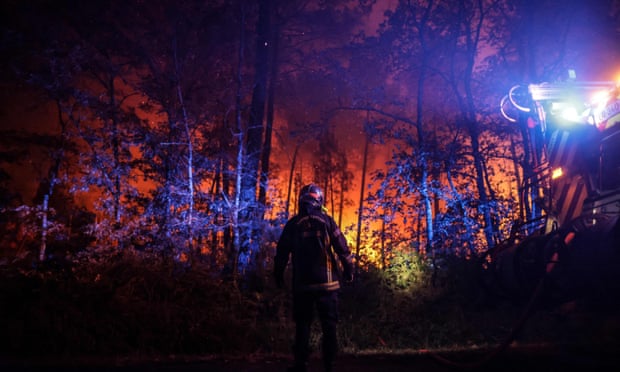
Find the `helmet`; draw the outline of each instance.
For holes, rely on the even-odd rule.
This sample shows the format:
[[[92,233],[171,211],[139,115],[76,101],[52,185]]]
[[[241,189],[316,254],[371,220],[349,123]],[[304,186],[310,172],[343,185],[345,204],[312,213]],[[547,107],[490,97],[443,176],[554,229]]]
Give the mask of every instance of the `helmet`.
[[[318,203],[318,207],[319,206],[323,205],[323,193],[320,187],[313,183],[301,187],[303,188],[300,190],[299,201],[300,206],[304,204],[313,204]]]

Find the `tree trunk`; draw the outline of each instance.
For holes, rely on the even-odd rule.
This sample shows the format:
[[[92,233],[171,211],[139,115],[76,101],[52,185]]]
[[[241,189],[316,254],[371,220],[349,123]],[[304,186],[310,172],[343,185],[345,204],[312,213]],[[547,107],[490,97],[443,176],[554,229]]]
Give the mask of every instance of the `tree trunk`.
[[[345,190],[345,183],[347,179],[346,170],[345,171],[345,172],[340,179],[340,193],[339,198],[338,219],[338,225],[342,227],[342,221],[344,205],[345,197],[344,198]]]
[[[121,213],[120,202],[121,194],[120,171],[119,172],[120,164],[120,137],[118,125],[118,120],[116,116],[116,105],[115,92],[114,77],[112,76],[109,81],[109,87],[110,105],[113,111],[112,124],[112,146],[114,162],[114,171],[115,169],[114,181],[113,198],[114,202],[113,206],[114,210],[114,220],[117,225],[121,223]]]
[[[243,79],[242,70],[244,62],[245,28],[245,11],[244,2],[240,1],[240,29],[238,56],[238,63],[236,79],[235,121],[237,146],[237,155],[235,179],[234,197],[232,203],[228,199],[228,207],[230,211],[230,219],[228,230],[231,236],[230,240],[224,240],[224,244],[227,254],[227,261],[224,271],[228,272],[235,283],[238,275],[238,258],[240,250],[240,232],[239,221],[241,198],[241,179],[243,174],[244,156],[244,131],[241,117],[242,109],[242,93]],[[229,181],[224,179],[223,186],[223,196],[226,198],[228,194],[228,189],[226,185]]]
[[[297,155],[299,150],[300,144],[297,144],[295,148],[292,160],[289,174],[288,185],[287,196],[285,212],[286,210],[286,219],[290,218],[289,217],[290,211],[289,213],[290,205],[291,195],[295,168],[296,164]]]
[[[174,52],[175,74],[177,97],[181,108],[184,130],[186,138],[187,154],[187,175],[188,179],[187,184],[188,193],[187,194],[188,208],[186,220],[187,238],[187,246],[190,256],[194,253],[193,210],[194,212],[194,192],[193,169],[193,147],[191,134],[189,126],[189,120],[181,87],[179,67],[177,55],[176,39],[175,41]]]
[[[419,78],[417,84],[416,121],[419,155],[418,162],[418,166],[421,170],[420,186],[420,191],[425,215],[426,243],[424,249],[425,253],[432,253],[432,244],[434,237],[434,232],[432,202],[430,193],[428,180],[429,174],[427,156],[428,157],[423,128],[424,99],[425,95],[424,90],[425,82],[428,72],[428,57],[429,53],[426,38],[428,24],[427,24],[433,6],[431,2],[425,10],[424,15],[418,25],[419,36],[422,52],[421,56]]]
[[[493,237],[494,235],[488,196],[487,191],[485,186],[482,154],[480,153],[478,132],[477,123],[471,121],[468,125],[472,146],[472,151],[474,163],[474,166],[476,173],[475,177],[479,200],[480,201],[479,210],[483,214],[484,232],[488,247],[493,247],[495,244]]]
[[[476,54],[478,54],[478,47],[484,16],[484,5],[481,1],[477,1],[474,9],[467,9],[464,3],[460,3],[460,20],[465,44],[466,66],[463,72],[463,97],[459,99],[460,105],[467,130],[471,140],[472,154],[474,164],[476,185],[480,202],[479,211],[483,217],[483,228],[488,247],[494,247],[494,234],[488,195],[484,180],[483,162],[482,155],[480,151],[478,122],[476,118],[476,112],[472,89],[472,76],[474,72]],[[457,85],[455,81],[454,85],[455,93],[459,96]]]
[[[525,216],[523,206],[523,199],[519,191],[522,183],[519,163],[516,151],[515,139],[512,133],[510,135],[510,150],[511,158],[515,176],[516,184],[517,199],[518,203],[519,211],[519,218],[523,221],[525,220]]]
[[[382,219],[381,232],[380,244],[381,256],[381,270],[384,271],[386,267],[386,257],[385,246],[386,230],[385,215]]]
[[[241,180],[241,203],[242,207],[238,222],[248,226],[240,231],[243,235],[240,240],[242,257],[240,264],[244,270],[247,265],[253,264],[254,257],[258,251],[259,231],[255,222],[258,217],[257,194],[257,188],[260,171],[259,164],[263,134],[263,122],[265,114],[266,92],[270,44],[269,39],[271,0],[260,0],[257,27],[255,74],[246,141],[245,162],[245,171]]]
[[[62,110],[60,102],[56,101],[56,105],[58,112],[58,122],[61,128],[60,137],[60,143],[58,152],[54,154],[54,162],[48,173],[48,181],[49,183],[47,192],[44,196],[42,207],[43,214],[41,228],[41,241],[39,253],[39,261],[43,262],[45,260],[47,247],[48,220],[49,208],[49,200],[53,194],[54,188],[58,180],[58,174],[60,170],[60,166],[64,155],[64,151],[66,132],[66,123],[63,119],[62,114]]]
[[[425,215],[426,243],[424,249],[426,253],[432,253],[432,245],[434,237],[433,215],[432,200],[429,189],[429,181],[428,183],[429,174],[427,156],[428,156],[425,142],[425,138],[423,134],[423,116],[424,88],[427,66],[425,52],[422,60],[422,64],[417,90],[418,91],[416,121],[418,137],[418,146],[419,150],[418,165],[421,171],[420,184],[419,188]]]
[[[364,198],[366,170],[367,166],[367,161],[369,145],[369,140],[367,135],[366,135],[363,158],[361,186],[359,202],[358,211],[357,231],[356,248],[356,264],[355,269],[356,275],[359,271],[360,244],[361,240],[361,231],[363,212],[363,206]]]
[[[259,171],[259,164],[263,134],[263,121],[265,114],[266,91],[268,72],[268,63],[270,47],[269,33],[270,19],[270,0],[259,0],[259,12],[257,24],[257,35],[255,67],[255,74],[246,141],[246,165],[247,175],[243,176],[242,186],[243,202],[254,208],[257,199],[256,195]]]
[[[272,134],[274,115],[274,110],[275,90],[278,74],[278,53],[279,29],[276,24],[272,37],[272,49],[270,81],[268,90],[267,113],[264,143],[261,156],[261,175],[259,185],[259,205],[266,206],[266,196],[267,192],[271,149]],[[264,207],[261,216],[261,218],[264,217]]]
[[[45,261],[48,226],[48,210],[49,194],[45,194],[44,196],[42,208],[43,211],[42,224],[41,228],[42,230],[41,242],[39,254],[39,261],[41,262]]]

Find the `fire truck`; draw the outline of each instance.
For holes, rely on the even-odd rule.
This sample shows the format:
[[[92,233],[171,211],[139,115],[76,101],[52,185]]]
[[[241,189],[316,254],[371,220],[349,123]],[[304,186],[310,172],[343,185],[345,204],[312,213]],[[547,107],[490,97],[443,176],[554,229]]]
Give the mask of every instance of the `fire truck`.
[[[500,111],[504,118],[518,127],[523,139],[523,180],[520,189],[520,217],[515,221],[509,238],[488,251],[482,261],[481,280],[488,292],[501,297],[527,300],[536,295],[548,302],[559,303],[587,296],[602,298],[615,298],[620,285],[620,85],[615,82],[578,82],[573,75],[567,81],[513,86],[500,103]]]

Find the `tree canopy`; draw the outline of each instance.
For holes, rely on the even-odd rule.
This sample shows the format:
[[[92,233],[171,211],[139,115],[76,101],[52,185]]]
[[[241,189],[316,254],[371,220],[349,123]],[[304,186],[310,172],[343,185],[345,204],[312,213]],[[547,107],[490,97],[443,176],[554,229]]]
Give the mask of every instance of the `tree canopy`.
[[[385,266],[399,252],[415,252],[435,258],[445,255],[476,255],[506,238],[519,212],[518,188],[527,170],[527,153],[518,129],[504,122],[498,108],[500,99],[513,84],[563,80],[570,68],[589,79],[610,79],[618,57],[620,12],[615,1],[584,2],[543,0],[297,1],[267,0],[251,1],[61,1],[5,1],[2,5],[2,72],[4,81],[1,168],[2,207],[3,254],[24,256],[35,252],[41,261],[50,256],[125,249],[158,251],[181,262],[207,261],[216,272],[235,275],[265,266],[284,218],[295,211],[295,193],[312,180],[325,189],[327,206],[356,245],[360,266]],[[79,219],[71,209],[60,206],[79,206]]]

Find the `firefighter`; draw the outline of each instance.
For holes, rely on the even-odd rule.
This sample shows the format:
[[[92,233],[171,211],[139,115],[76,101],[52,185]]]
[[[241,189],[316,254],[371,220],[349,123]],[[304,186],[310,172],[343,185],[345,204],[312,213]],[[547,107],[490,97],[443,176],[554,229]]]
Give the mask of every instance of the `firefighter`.
[[[353,279],[353,268],[351,254],[344,236],[331,216],[327,215],[323,205],[323,192],[316,184],[308,184],[301,189],[299,197],[299,212],[286,223],[277,245],[274,269],[275,282],[281,289],[284,285],[284,272],[291,256],[292,266],[293,316],[296,327],[293,349],[295,364],[288,371],[306,371],[310,353],[309,346],[310,332],[315,310],[318,314],[322,330],[322,352],[323,362],[326,371],[331,371],[338,350],[336,330],[338,319],[338,295],[340,287],[340,279],[350,283]]]

